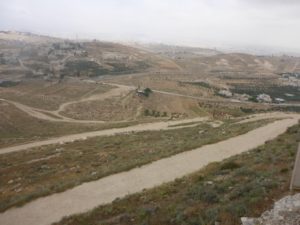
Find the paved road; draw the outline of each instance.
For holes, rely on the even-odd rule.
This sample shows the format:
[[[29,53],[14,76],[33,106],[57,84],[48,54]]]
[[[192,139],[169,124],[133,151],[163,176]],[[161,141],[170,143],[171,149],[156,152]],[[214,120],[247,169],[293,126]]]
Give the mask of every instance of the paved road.
[[[202,168],[211,162],[220,161],[234,155],[242,153],[257,147],[285,132],[288,127],[298,123],[299,116],[292,118],[277,121],[244,134],[218,143],[209,145],[190,151],[178,154],[168,158],[162,159],[147,165],[124,172],[109,176],[99,180],[82,184],[74,188],[61,193],[55,194],[35,200],[20,208],[13,208],[8,210],[0,215],[0,225],[48,225],[54,222],[60,221],[63,217],[78,213],[86,212],[99,205],[109,203],[118,197],[123,197],[129,194],[139,192],[146,188],[151,188],[173,180],[196,171]]]

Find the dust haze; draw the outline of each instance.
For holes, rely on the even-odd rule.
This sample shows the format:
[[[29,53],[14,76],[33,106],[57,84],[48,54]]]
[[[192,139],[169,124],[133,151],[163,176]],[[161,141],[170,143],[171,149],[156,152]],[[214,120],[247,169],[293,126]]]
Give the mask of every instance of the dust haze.
[[[299,26],[300,20],[300,5],[298,1],[280,1],[220,0],[200,0],[189,0],[185,1],[173,0],[123,0],[100,1],[90,0],[85,1],[79,0],[48,0],[44,1],[32,0],[3,0],[0,4],[0,30],[9,30],[28,31],[36,33],[68,38],[96,38],[102,40],[156,42],[171,44],[207,47],[232,47],[236,48],[245,47],[273,48],[277,50],[300,52],[299,40],[300,36]]]

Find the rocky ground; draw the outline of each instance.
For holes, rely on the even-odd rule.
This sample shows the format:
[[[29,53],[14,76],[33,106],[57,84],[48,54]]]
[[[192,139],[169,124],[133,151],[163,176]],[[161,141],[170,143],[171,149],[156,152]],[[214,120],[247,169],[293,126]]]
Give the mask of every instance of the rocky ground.
[[[270,210],[265,212],[258,218],[247,218],[245,217],[241,218],[242,222],[242,225],[300,225],[300,194],[298,194],[291,196],[287,196],[281,199],[275,203],[274,208]]]

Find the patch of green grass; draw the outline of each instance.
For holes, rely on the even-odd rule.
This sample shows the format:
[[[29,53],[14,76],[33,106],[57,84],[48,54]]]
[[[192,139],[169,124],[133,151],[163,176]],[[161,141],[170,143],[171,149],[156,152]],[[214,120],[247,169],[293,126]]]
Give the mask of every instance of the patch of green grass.
[[[300,124],[288,129],[286,133],[271,141],[247,153],[235,156],[220,163],[213,163],[201,170],[191,175],[143,192],[131,195],[124,198],[115,200],[113,203],[101,206],[87,213],[77,215],[66,218],[55,225],[81,225],[86,224],[93,225],[136,224],[159,225],[214,225],[217,220],[223,225],[241,225],[240,216],[254,217],[258,216],[273,205],[273,201],[282,197],[289,192],[289,183],[294,161],[295,154],[300,140]]]
[[[240,166],[242,166],[237,163],[233,161],[228,161],[221,165],[221,170],[231,170],[239,168]]]
[[[21,152],[0,155],[0,183],[3,193],[0,197],[0,212],[10,207],[22,204],[39,197],[62,191],[88,181],[96,180],[102,177],[115,173],[128,170],[174,154],[193,149],[204,145],[214,143],[244,133],[261,126],[270,121],[270,120],[263,121],[253,122],[246,124],[233,124],[229,122],[225,122],[221,127],[214,128],[207,124],[202,124],[196,127],[162,131],[151,131],[137,133],[123,134],[106,137],[98,137],[66,144],[45,146]]]

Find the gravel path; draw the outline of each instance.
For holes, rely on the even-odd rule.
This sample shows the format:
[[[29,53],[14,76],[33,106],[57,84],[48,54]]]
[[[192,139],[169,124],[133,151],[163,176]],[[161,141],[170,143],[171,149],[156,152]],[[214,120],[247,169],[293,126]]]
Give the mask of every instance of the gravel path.
[[[220,161],[234,155],[242,153],[257,147],[285,132],[287,128],[297,123],[300,117],[295,115],[293,118],[277,121],[251,131],[245,134],[214,144],[208,145],[186,152],[181,153],[168,158],[162,159],[135,169],[106,177],[96,181],[85,183],[74,188],[61,193],[55,194],[35,200],[20,208],[13,208],[1,214],[0,215],[0,225],[47,225],[60,220],[65,216],[88,211],[99,205],[109,203],[118,197],[120,198],[133,193],[139,192],[146,188],[151,188],[173,180],[196,171],[202,168],[211,162]]]

